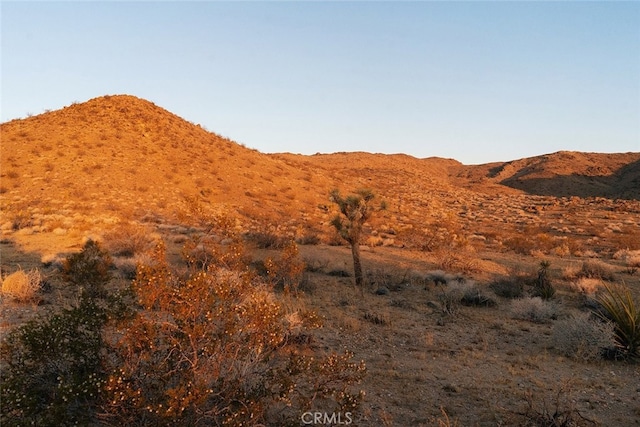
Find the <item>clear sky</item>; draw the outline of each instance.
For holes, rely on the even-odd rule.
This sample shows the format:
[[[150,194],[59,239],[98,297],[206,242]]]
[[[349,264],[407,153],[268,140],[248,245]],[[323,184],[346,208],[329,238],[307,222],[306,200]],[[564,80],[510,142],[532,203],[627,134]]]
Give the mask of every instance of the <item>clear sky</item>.
[[[144,98],[184,118],[262,152],[289,152],[311,154],[318,152],[361,151],[455,158],[466,164],[521,158],[561,150],[608,152],[640,151],[640,2],[121,2],[1,2],[1,122],[109,94],[129,94]]]

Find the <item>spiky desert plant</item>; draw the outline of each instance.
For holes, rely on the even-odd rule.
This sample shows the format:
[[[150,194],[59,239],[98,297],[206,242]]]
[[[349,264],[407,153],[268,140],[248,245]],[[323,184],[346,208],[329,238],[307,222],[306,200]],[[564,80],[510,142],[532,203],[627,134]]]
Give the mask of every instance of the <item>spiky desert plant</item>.
[[[605,312],[596,312],[600,317],[613,322],[615,327],[616,343],[628,357],[635,357],[640,356],[640,306],[634,299],[630,289],[622,285],[607,284],[605,283],[603,287],[603,292],[596,297],[597,302],[602,306]]]
[[[534,286],[532,294],[535,297],[539,297],[545,300],[551,299],[555,294],[555,289],[550,278],[549,272],[550,262],[546,261],[542,261],[539,268],[538,272],[537,277],[534,282]]]

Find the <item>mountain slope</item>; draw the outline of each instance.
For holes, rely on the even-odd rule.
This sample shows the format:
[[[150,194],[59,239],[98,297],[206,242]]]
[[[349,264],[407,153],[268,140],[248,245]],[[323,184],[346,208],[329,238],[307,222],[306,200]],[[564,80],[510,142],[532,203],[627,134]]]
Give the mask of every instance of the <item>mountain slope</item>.
[[[559,197],[577,196],[582,197],[598,197],[640,199],[640,153],[622,153],[608,154],[559,151],[555,153],[501,163],[462,167],[454,174],[457,184],[469,186],[474,183],[476,189],[481,185],[494,188],[496,184],[523,191],[529,194]]]
[[[188,223],[189,209],[197,205],[241,219],[245,230],[276,229],[289,235],[330,230],[328,223],[335,212],[327,197],[333,187],[345,192],[364,187],[372,188],[388,209],[372,220],[372,227],[385,223],[385,228],[414,235],[428,223],[465,217],[469,227],[479,227],[476,219],[480,209],[490,218],[503,218],[505,203],[500,197],[519,197],[523,195],[625,197],[639,200],[640,153],[604,154],[562,152],[504,163],[466,166],[454,160],[437,158],[418,159],[404,154],[388,155],[357,152],[305,156],[286,153],[264,154],[207,131],[147,101],[128,95],[100,97],[55,111],[1,125],[2,149],[0,159],[1,177],[0,190],[3,215],[3,223],[19,221],[28,209],[32,223],[34,215],[58,214],[60,223],[70,222],[73,217],[84,218],[86,230],[124,218],[173,223]],[[530,201],[511,201],[514,210]]]

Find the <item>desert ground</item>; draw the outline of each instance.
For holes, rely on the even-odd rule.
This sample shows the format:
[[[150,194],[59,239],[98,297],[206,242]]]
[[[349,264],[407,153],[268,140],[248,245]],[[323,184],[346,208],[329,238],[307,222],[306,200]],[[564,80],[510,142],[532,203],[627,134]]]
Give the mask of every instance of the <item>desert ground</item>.
[[[351,425],[420,426],[445,425],[475,426],[560,425],[640,426],[640,366],[635,358],[599,357],[600,349],[568,349],[564,330],[576,316],[593,312],[594,302],[606,286],[625,286],[640,305],[640,153],[613,154],[565,152],[485,165],[463,165],[455,160],[357,152],[310,155],[260,153],[185,120],[143,99],[121,95],[99,98],[1,125],[0,241],[1,273],[4,279],[16,270],[38,270],[46,284],[27,302],[5,293],[0,297],[0,338],[28,321],[73,303],[74,292],[59,274],[64,257],[79,251],[88,239],[96,240],[112,253],[114,288],[127,286],[136,275],[136,267],[157,242],[163,241],[171,264],[178,266],[183,262],[185,242],[206,240],[211,231],[197,221],[200,214],[230,219],[233,231],[243,239],[250,263],[258,272],[268,258],[278,259],[287,241],[295,241],[305,268],[293,297],[278,290],[276,297],[315,311],[323,326],[312,331],[308,346],[315,353],[350,350],[368,369],[359,387],[366,393]],[[364,226],[360,247],[366,282],[362,288],[354,285],[351,249],[330,224],[339,211],[328,196],[335,187],[345,194],[367,187],[375,194],[375,211]],[[556,292],[548,301],[531,298],[541,265],[548,265],[546,273]],[[555,412],[569,414],[572,424],[546,424]]]

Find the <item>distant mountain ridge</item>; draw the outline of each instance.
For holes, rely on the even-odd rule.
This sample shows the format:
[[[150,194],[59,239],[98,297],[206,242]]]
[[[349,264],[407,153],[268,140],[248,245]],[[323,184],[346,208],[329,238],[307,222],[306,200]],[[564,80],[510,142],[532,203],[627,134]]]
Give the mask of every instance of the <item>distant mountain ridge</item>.
[[[640,199],[640,153],[616,153],[612,154],[560,151],[555,153],[506,162],[464,167],[457,174],[458,182],[465,179],[470,181],[477,180],[500,185],[523,191],[529,194],[560,197],[596,197]]]

